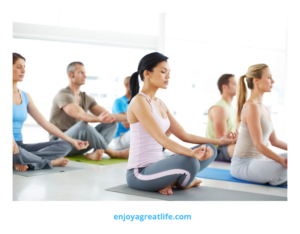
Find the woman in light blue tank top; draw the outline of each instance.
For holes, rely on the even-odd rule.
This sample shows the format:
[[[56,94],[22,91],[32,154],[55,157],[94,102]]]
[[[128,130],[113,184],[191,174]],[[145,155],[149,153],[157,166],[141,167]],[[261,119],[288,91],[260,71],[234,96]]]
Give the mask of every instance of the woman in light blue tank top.
[[[238,86],[238,93],[237,98],[238,102],[237,121],[237,126],[239,126],[240,124],[239,135],[232,158],[230,172],[233,177],[250,182],[274,185],[283,185],[287,184],[287,153],[280,155],[275,153],[267,147],[268,141],[274,146],[287,151],[287,144],[277,138],[271,120],[269,111],[262,103],[262,98],[265,92],[271,92],[274,81],[267,65],[265,64],[258,64],[250,67],[245,75],[240,78]],[[251,89],[251,97],[246,101],[247,95],[247,89],[245,85],[245,78],[249,89]]]
[[[69,137],[62,132],[55,126],[47,121],[40,113],[34,104],[32,99],[28,93],[18,89],[17,83],[23,81],[25,73],[25,58],[19,54],[13,52],[13,127],[13,166],[15,170],[21,171],[41,169],[48,169],[53,167],[51,166],[66,166],[69,160],[64,158],[71,150],[72,148],[71,144],[75,146],[78,150],[84,149],[88,147],[88,142],[84,142],[79,140],[73,139]],[[27,117],[28,112],[37,122],[37,123],[50,133],[62,139],[57,141],[39,143],[35,144],[23,144],[22,127]]]

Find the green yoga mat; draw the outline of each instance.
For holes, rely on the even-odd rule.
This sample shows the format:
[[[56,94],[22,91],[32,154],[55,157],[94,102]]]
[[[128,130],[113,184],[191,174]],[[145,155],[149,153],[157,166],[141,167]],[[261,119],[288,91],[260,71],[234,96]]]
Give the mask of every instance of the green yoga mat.
[[[99,161],[95,161],[88,159],[85,158],[85,155],[73,155],[75,156],[71,156],[65,157],[72,161],[87,163],[93,164],[104,165],[108,165],[120,163],[128,162],[128,159],[124,159],[108,158],[103,158]]]

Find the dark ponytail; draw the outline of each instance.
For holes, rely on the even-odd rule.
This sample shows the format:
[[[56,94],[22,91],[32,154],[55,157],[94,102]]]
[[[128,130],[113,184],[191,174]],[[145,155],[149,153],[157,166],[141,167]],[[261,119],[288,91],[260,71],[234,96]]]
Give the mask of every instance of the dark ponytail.
[[[130,82],[129,87],[130,85],[131,98],[128,103],[133,99],[133,97],[139,93],[139,84],[138,75],[140,75],[142,81],[144,81],[143,72],[146,70],[152,72],[154,67],[156,67],[157,64],[163,61],[167,61],[168,57],[167,57],[162,54],[157,52],[153,52],[144,56],[140,61],[138,67],[138,71],[133,73],[130,79]]]

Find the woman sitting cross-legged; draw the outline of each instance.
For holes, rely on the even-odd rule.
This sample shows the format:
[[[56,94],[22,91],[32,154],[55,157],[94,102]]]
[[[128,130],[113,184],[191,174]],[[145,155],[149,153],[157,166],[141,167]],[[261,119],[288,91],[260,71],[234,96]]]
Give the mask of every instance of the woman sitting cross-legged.
[[[13,120],[13,135],[12,139],[13,147],[13,166],[16,170],[21,171],[43,169],[48,169],[53,167],[51,166],[66,166],[69,160],[64,157],[70,152],[72,148],[71,144],[79,150],[87,148],[89,144],[85,142],[68,137],[55,126],[47,121],[38,110],[29,94],[17,88],[17,83],[23,81],[25,73],[25,58],[19,54],[13,52]],[[24,144],[22,134],[22,126],[27,117],[27,113],[29,113],[37,123],[50,133],[62,139],[57,141],[32,144]]]
[[[163,101],[155,97],[158,88],[167,89],[170,78],[170,68],[167,60],[168,58],[160,53],[154,52],[143,57],[140,62],[138,68],[138,72],[133,73],[130,80],[131,99],[128,109],[127,116],[131,131],[130,142],[129,160],[127,169],[127,182],[130,187],[141,190],[150,191],[158,191],[162,194],[167,195],[173,194],[172,189],[175,186],[180,189],[187,189],[193,186],[199,186],[202,181],[195,178],[196,174],[208,166],[216,158],[217,152],[213,144],[222,145],[231,144],[236,141],[236,137],[233,139],[228,139],[229,135],[221,139],[210,139],[186,133],[182,127],[174,118]],[[191,149],[184,147],[168,138],[166,134],[167,131],[185,142],[199,144]],[[163,147],[171,151],[177,153],[167,158],[163,158]],[[139,94],[139,86],[138,75],[140,75],[145,84]]]
[[[268,141],[274,146],[287,151],[287,144],[277,138],[268,109],[263,105],[262,100],[264,93],[271,92],[274,81],[267,65],[265,64],[258,64],[250,67],[245,75],[241,76],[239,81],[237,99],[238,103],[237,122],[237,126],[240,126],[239,135],[232,158],[230,169],[231,175],[236,178],[247,181],[257,183],[268,183],[271,185],[287,185],[287,153],[280,155],[277,154],[267,147]],[[251,97],[246,101],[247,95],[247,89],[245,85],[245,79],[250,90],[251,88]]]

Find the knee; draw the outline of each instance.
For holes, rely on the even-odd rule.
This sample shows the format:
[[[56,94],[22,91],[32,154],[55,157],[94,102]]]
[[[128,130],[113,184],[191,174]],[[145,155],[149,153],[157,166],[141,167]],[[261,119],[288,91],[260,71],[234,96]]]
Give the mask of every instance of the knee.
[[[116,128],[116,131],[118,127],[118,123],[116,122],[111,123],[107,124],[110,125],[108,126],[115,130]]]
[[[72,146],[69,142],[62,140],[57,142],[63,150],[64,151],[67,153],[68,153],[72,150]]]
[[[199,161],[195,158],[186,156],[182,156],[179,161],[179,165],[181,165],[182,169],[189,171],[191,175],[192,176],[196,175],[199,171],[200,170],[200,166]]]

